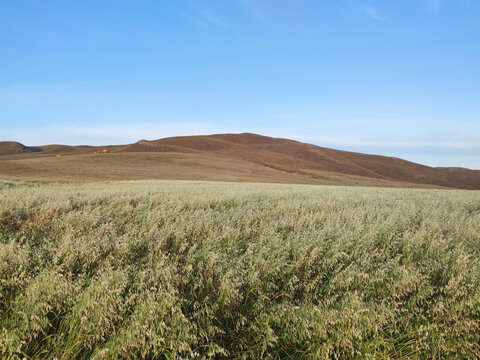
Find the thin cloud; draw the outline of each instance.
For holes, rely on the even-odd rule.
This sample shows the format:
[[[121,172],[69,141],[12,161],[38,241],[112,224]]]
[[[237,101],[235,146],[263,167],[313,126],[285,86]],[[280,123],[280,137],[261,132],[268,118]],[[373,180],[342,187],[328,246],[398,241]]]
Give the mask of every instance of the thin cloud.
[[[201,22],[208,24],[211,24],[226,28],[230,26],[230,24],[229,23],[218,16],[209,9],[203,9],[198,12],[198,14]]]
[[[193,23],[201,27],[207,28],[209,26],[207,22],[200,19],[195,18],[191,20]]]
[[[34,129],[15,129],[7,130],[2,133],[2,140],[18,141],[24,144],[32,146],[38,146],[48,144],[59,144],[77,145],[81,144],[94,145],[123,144],[135,142],[141,139],[153,140],[166,137],[176,136],[199,135],[204,135],[221,132],[219,129],[207,123],[197,122],[182,122],[180,123],[154,123],[128,124],[80,126],[57,126]]]
[[[378,10],[371,6],[363,6],[361,9],[362,11],[368,15],[373,19],[377,21],[386,21],[386,18],[380,14],[380,13]]]
[[[346,146],[369,147],[387,147],[410,148],[434,148],[457,149],[465,149],[480,150],[480,143],[472,141],[471,142],[459,141],[376,141],[362,140],[352,136],[337,135],[325,136],[313,136],[305,134],[277,134],[274,136],[290,138],[310,143],[321,144],[331,146]]]
[[[422,0],[422,2],[424,6],[427,10],[432,11],[434,12],[439,11],[443,4],[443,0]]]
[[[429,141],[421,142],[414,141],[412,142],[360,142],[351,145],[366,146],[391,147],[403,147],[407,148],[411,147],[416,148],[416,147],[425,148],[437,148],[460,149],[480,149],[480,145],[477,143],[470,143],[450,141]]]
[[[240,2],[247,11],[252,15],[259,20],[264,22],[268,22],[267,18],[264,14],[259,8],[257,3],[255,1],[249,0],[240,0]]]

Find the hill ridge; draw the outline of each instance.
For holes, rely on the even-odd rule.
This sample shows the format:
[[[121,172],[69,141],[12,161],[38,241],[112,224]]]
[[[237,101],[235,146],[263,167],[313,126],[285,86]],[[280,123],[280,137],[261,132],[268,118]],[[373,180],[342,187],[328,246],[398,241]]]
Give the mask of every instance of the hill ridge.
[[[13,141],[0,141],[0,155],[10,155],[28,153],[37,152],[41,152],[42,150],[41,148],[37,147],[32,147],[26,146],[19,142]]]
[[[0,170],[0,174],[14,175],[15,171],[5,172],[2,168],[2,159],[9,162],[9,166],[20,165],[19,159],[31,159],[33,168],[43,162],[56,153],[62,155],[77,156],[76,161],[92,164],[92,177],[100,179],[109,178],[124,180],[139,178],[166,178],[218,180],[308,183],[322,183],[362,185],[409,186],[433,186],[472,189],[480,189],[480,171],[454,167],[444,168],[435,168],[394,157],[359,153],[333,149],[284,138],[272,137],[247,132],[238,134],[233,133],[191,136],[178,136],[152,140],[143,139],[131,144],[96,147],[90,146],[49,145],[37,147],[27,147],[23,144],[12,142],[0,142]],[[101,161],[110,167],[115,174],[102,174],[94,167]],[[57,169],[67,176],[72,169],[67,160],[63,160],[64,169]],[[100,158],[91,156],[100,150],[102,153],[109,152],[111,156]],[[43,173],[51,171],[42,166]],[[49,165],[53,168],[59,164],[54,163]],[[144,169],[138,172],[143,163]]]

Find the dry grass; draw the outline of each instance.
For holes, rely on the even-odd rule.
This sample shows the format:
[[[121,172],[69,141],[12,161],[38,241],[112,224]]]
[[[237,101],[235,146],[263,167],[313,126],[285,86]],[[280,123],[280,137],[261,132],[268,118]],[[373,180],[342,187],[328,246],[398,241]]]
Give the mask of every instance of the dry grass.
[[[119,183],[75,185],[47,185],[0,182],[0,358],[5,359],[124,359],[128,358],[165,359],[211,358],[254,359],[266,358],[329,359],[480,358],[480,192],[456,191],[226,183],[140,181]]]
[[[331,172],[312,170],[312,176],[291,172],[287,172],[267,166],[239,159],[235,159],[223,156],[200,153],[189,153],[161,152],[141,153],[120,152],[103,154],[74,154],[66,153],[57,158],[55,153],[49,154],[29,154],[6,156],[0,156],[0,177],[9,180],[35,182],[92,182],[122,180],[186,180],[260,182],[292,183],[305,184],[382,186],[389,187],[435,187],[434,185],[420,184],[363,177],[354,175],[348,175]]]
[[[396,187],[480,189],[480,172],[455,168],[433,168],[395,158],[342,151],[320,147],[291,140],[244,133],[165,138],[153,141],[142,140],[134,144],[100,147],[52,145],[38,147],[41,152],[31,152],[20,143],[12,150],[12,143],[0,142],[0,154],[13,154],[0,156],[0,178],[13,180],[55,182],[73,182],[115,180],[133,180],[146,179],[272,182],[281,183],[354,185]]]

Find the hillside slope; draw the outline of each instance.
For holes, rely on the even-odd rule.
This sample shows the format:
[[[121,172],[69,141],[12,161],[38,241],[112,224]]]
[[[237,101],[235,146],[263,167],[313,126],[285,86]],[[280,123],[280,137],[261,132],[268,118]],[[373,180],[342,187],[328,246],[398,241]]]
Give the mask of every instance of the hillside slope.
[[[282,138],[275,138],[248,133],[174,137],[150,141],[141,140],[133,144],[101,147],[81,146],[51,145],[29,148],[21,144],[15,145],[0,144],[0,178],[47,181],[87,181],[145,179],[175,179],[278,182],[325,184],[432,187],[445,187],[471,189],[480,189],[480,172],[461,168],[434,168],[391,157],[364,154],[331,149]],[[33,153],[31,149],[37,149],[41,152]]]
[[[0,156],[5,155],[11,155],[29,153],[37,152],[41,152],[43,150],[37,147],[28,147],[18,142],[10,141],[0,141]]]
[[[189,153],[200,152],[238,159],[258,164],[289,173],[301,174],[314,178],[322,178],[326,172],[385,180],[434,185],[448,187],[475,189],[480,189],[480,177],[479,172],[466,169],[450,168],[434,168],[395,158],[376,155],[370,155],[331,149],[286,139],[269,137],[247,133],[241,134],[226,134],[203,136],[175,137],[149,141],[143,140],[137,143],[117,150],[130,152],[139,151],[169,151]]]

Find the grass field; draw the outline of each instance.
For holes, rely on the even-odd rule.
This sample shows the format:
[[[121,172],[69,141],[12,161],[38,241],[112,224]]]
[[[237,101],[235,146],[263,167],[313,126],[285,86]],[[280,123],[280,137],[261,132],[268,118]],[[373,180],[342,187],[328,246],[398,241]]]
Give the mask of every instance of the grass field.
[[[430,190],[166,181],[134,182],[74,185],[47,185],[0,182],[0,358],[65,359],[173,359],[206,358],[259,359],[263,358],[320,359],[479,358],[480,351],[480,192],[455,190]]]

